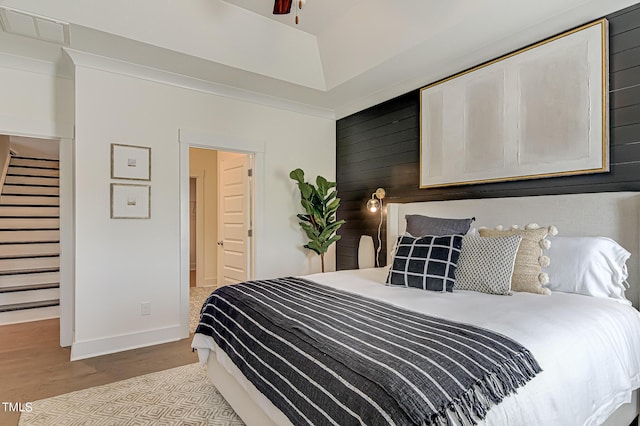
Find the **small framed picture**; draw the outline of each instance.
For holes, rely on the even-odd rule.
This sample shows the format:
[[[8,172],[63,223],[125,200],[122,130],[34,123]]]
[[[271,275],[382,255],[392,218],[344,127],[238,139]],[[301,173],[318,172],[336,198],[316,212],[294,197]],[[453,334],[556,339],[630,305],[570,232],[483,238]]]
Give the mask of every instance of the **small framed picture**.
[[[150,219],[150,185],[122,184],[111,183],[111,219]]]
[[[111,144],[111,179],[118,179],[141,180],[148,181],[151,179],[151,148],[127,145],[115,144]]]

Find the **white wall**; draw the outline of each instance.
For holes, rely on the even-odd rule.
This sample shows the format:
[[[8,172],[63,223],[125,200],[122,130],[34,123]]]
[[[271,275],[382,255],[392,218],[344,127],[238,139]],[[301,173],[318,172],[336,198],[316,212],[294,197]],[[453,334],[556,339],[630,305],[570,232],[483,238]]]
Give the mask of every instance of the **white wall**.
[[[76,72],[76,331],[72,357],[79,358],[180,338],[180,246],[179,129],[196,129],[229,140],[261,141],[265,146],[263,182],[265,188],[261,236],[257,244],[256,277],[262,278],[310,273],[319,270],[319,259],[310,264],[307,251],[301,248],[305,241],[294,217],[299,205],[297,190],[288,176],[290,170],[300,166],[312,176],[319,174],[335,180],[335,121],[263,106],[127,75],[83,66],[76,57]],[[151,220],[113,220],[109,218],[109,151],[111,142],[152,147]],[[151,316],[140,316],[140,302],[151,302]],[[329,256],[329,269],[335,269],[335,257]]]
[[[0,103],[0,130],[5,134],[25,136],[48,137],[73,137],[73,80],[58,77],[40,71],[39,61],[34,61],[0,53],[0,92],[2,101]]]

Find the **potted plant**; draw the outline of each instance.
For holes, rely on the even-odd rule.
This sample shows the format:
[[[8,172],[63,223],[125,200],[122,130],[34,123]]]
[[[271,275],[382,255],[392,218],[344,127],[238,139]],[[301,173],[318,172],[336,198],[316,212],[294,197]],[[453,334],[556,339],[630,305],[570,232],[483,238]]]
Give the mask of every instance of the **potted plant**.
[[[316,177],[316,185],[304,181],[304,172],[299,168],[292,171],[289,175],[292,180],[296,181],[301,195],[301,204],[306,214],[296,214],[300,225],[310,240],[304,247],[313,251],[321,257],[322,272],[325,272],[324,255],[332,244],[342,237],[336,233],[345,220],[336,220],[336,213],[341,201],[337,196],[336,183],[327,181],[323,176]]]

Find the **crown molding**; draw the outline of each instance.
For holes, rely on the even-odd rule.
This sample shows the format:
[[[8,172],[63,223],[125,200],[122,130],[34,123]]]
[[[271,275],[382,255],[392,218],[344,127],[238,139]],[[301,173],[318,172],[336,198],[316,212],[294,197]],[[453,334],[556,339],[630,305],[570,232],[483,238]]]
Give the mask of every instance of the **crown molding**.
[[[335,111],[300,103],[241,89],[226,85],[187,76],[151,67],[115,59],[69,48],[63,48],[64,52],[70,57],[75,66],[95,69],[180,87],[261,105],[326,119],[335,120]]]

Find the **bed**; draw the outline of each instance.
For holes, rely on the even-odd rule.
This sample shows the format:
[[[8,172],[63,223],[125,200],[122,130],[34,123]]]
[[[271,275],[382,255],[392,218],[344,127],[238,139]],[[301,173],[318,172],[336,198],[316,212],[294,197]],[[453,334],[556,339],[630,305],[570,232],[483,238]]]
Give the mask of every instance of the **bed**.
[[[532,223],[554,224],[564,236],[603,236],[615,240],[632,254],[627,262],[629,288],[625,294],[633,307],[616,300],[559,292],[545,296],[516,292],[511,296],[499,296],[469,291],[438,292],[384,286],[387,271],[383,268],[334,272],[303,277],[327,288],[365,296],[375,301],[383,301],[396,307],[486,329],[512,339],[532,353],[542,371],[490,409],[479,423],[490,425],[519,424],[559,425],[586,424],[629,425],[639,415],[637,390],[640,386],[640,324],[638,282],[638,224],[640,197],[636,192],[609,193],[392,204],[387,204],[387,238],[389,261],[393,260],[394,243],[405,231],[405,215],[412,214],[452,218],[475,216],[474,227]],[[211,380],[248,425],[291,425],[289,418],[253,384],[211,337],[196,333],[193,343],[202,362],[206,363]],[[465,423],[464,419],[452,423]]]

